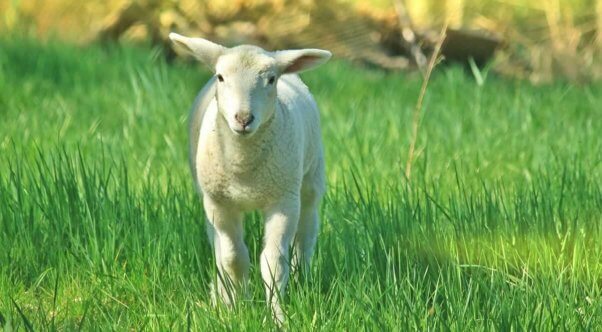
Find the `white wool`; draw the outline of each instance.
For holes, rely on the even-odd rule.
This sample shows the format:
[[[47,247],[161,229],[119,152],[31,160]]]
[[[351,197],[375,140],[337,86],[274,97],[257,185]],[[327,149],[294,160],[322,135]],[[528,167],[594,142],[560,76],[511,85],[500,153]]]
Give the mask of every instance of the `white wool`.
[[[261,255],[261,271],[266,287],[266,295],[277,322],[282,322],[284,317],[278,298],[284,293],[289,273],[288,247],[294,245],[293,269],[308,267],[315,245],[318,228],[318,207],[325,189],[324,161],[317,105],[307,87],[295,73],[316,67],[330,59],[330,52],[313,49],[267,52],[257,47],[245,45],[229,49],[200,38],[189,38],[171,33],[170,38],[212,69],[216,73],[197,96],[190,116],[190,161],[194,179],[202,195],[210,240],[213,244],[220,277],[214,290],[217,299],[229,304],[243,293],[248,279],[249,262],[248,251],[243,240],[243,213],[259,209],[265,217],[264,249]]]

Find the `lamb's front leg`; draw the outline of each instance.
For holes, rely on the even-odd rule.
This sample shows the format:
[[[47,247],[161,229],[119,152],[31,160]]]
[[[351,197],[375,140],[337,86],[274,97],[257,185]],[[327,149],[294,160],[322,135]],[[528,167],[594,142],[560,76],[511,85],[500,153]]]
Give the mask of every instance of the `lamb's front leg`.
[[[265,228],[265,245],[261,257],[261,273],[266,289],[267,302],[271,309],[275,319],[280,323],[284,322],[284,315],[279,300],[284,294],[289,274],[289,248],[294,237],[299,219],[300,207],[300,201],[298,197],[290,197],[283,200],[269,208],[265,212],[266,223]]]
[[[249,254],[243,238],[243,213],[232,207],[222,205],[216,202],[206,195],[203,200],[205,211],[208,221],[208,234],[214,247],[216,262],[218,269],[217,283],[214,287],[212,293],[214,304],[219,298],[224,304],[229,305],[233,304],[240,295],[245,292],[248,279],[248,274],[250,265]]]

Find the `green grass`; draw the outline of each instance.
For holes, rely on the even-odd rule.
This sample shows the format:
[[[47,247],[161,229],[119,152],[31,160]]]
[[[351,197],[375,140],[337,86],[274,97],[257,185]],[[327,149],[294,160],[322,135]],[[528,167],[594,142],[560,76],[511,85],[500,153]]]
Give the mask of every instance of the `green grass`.
[[[440,68],[434,75],[425,100],[426,111],[419,135],[411,187],[403,177],[409,141],[411,114],[421,82],[419,76],[371,71],[336,61],[303,76],[321,105],[322,129],[326,148],[329,189],[322,206],[322,226],[311,276],[307,280],[290,284],[286,305],[290,330],[505,330],[598,329],[602,324],[602,103],[602,85],[574,86],[561,83],[538,87],[489,75],[482,87],[459,68]],[[246,235],[252,259],[252,299],[231,311],[209,305],[208,286],[215,272],[211,250],[204,233],[202,208],[191,184],[187,163],[186,121],[189,105],[209,73],[187,63],[166,64],[155,49],[111,46],[82,48],[57,42],[44,43],[15,37],[0,39],[0,325],[5,329],[164,330],[171,329],[262,330],[274,328],[267,314],[257,262],[261,248],[262,222],[256,214],[248,215]]]

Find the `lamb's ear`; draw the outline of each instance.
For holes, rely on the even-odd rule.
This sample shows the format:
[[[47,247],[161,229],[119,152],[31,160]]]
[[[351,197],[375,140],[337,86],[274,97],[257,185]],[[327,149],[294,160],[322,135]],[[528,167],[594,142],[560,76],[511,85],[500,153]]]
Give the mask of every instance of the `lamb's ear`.
[[[223,54],[226,48],[220,45],[201,38],[189,38],[172,32],[169,35],[170,40],[175,44],[181,46],[185,50],[196,58],[204,63],[212,69],[214,69],[218,58]]]
[[[312,69],[328,61],[332,55],[329,51],[317,49],[301,49],[299,50],[290,50],[278,51],[274,53],[274,57],[277,61],[278,66],[282,74],[289,73],[296,73]]]

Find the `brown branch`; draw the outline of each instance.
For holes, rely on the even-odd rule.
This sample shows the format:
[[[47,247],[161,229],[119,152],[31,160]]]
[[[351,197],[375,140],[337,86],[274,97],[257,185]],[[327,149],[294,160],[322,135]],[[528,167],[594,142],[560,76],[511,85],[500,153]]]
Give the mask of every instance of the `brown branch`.
[[[411,19],[402,0],[397,0],[393,3],[395,8],[398,20],[399,27],[403,45],[409,52],[418,68],[424,73],[424,67],[426,64],[426,59],[418,43]]]
[[[441,50],[442,45],[445,39],[448,25],[446,22],[441,31],[439,39],[431,56],[422,84],[420,93],[413,113],[412,128],[412,134],[411,141],[408,153],[408,157],[406,165],[405,175],[407,180],[410,181],[412,163],[414,158],[415,148],[420,121],[420,116],[422,112],[422,107],[425,94],[432,71],[436,64]]]

